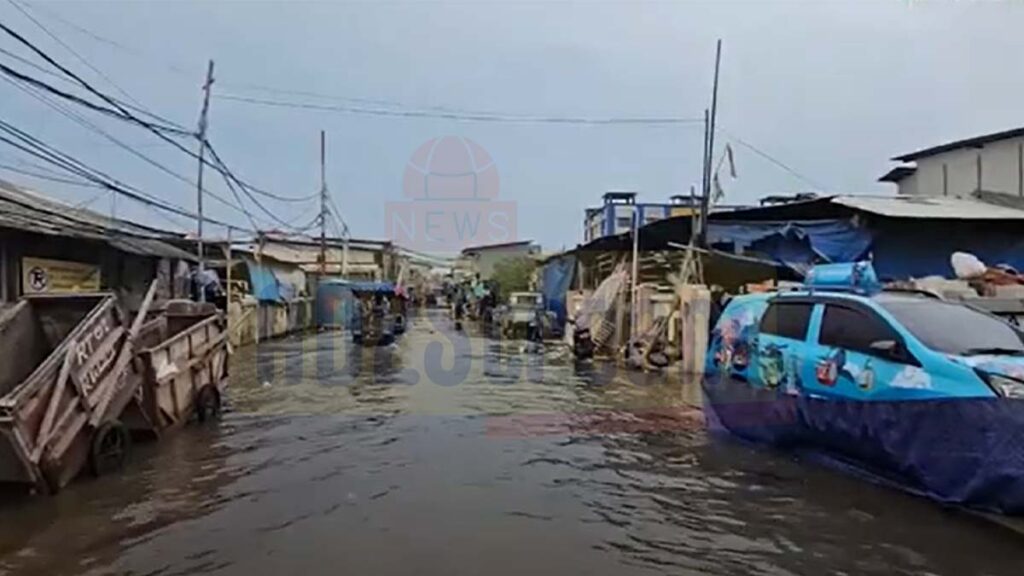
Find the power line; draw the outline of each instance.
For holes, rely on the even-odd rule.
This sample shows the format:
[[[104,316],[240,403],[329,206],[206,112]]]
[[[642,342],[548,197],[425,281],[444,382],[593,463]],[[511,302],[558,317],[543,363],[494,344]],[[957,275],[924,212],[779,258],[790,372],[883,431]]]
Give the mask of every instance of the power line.
[[[117,117],[129,120],[142,126],[181,151],[232,179],[244,189],[250,189],[279,200],[287,197],[275,195],[252,187],[242,181],[236,176],[221,162],[219,166],[210,163],[199,155],[166,136],[163,131],[196,136],[190,132],[186,132],[173,127],[154,125],[133,115],[115,99],[93,88],[90,84],[62,65],[39,48],[16,32],[0,22],[1,29],[27,47],[48,63],[76,81],[87,90],[115,107],[121,114],[113,113]],[[101,111],[114,112],[59,90],[45,83],[0,64],[0,70],[23,81]],[[264,211],[278,222],[276,215],[264,207],[249,194],[250,198]],[[209,144],[204,141],[204,146]]]
[[[123,142],[86,119],[63,106],[46,98],[41,94],[31,92],[28,88],[14,84],[27,93],[82,126],[100,135],[112,143],[168,175],[191,186],[197,186],[194,181],[174,171],[139,151],[134,147]],[[204,189],[206,193],[223,205],[245,213],[245,208],[234,204],[221,196]]]
[[[307,196],[297,197],[291,197],[275,194],[258,188],[248,183],[243,181],[235,175],[221,158],[217,154],[209,140],[206,143],[207,148],[215,158],[218,165],[224,170],[232,175],[232,179],[240,183],[240,185],[246,188],[253,193],[283,202],[304,202],[315,199],[319,197],[319,193],[311,194]],[[215,170],[218,167],[214,166]]]
[[[266,106],[336,112],[365,115],[392,117],[440,119],[475,122],[538,124],[593,125],[673,125],[699,123],[702,119],[677,117],[608,117],[604,118],[590,117],[532,116],[477,112],[462,112],[420,109],[393,109],[335,105],[328,105],[230,95],[215,95],[216,98]]]
[[[16,140],[0,135],[0,141],[5,143],[30,155],[55,165],[65,170],[136,201],[153,207],[157,207],[168,212],[193,219],[198,216],[188,210],[153,197],[138,189],[121,182],[48,145],[4,121],[0,119],[0,131],[4,132]],[[206,217],[205,221],[224,226],[233,226],[239,229],[244,228]]]
[[[91,182],[87,182],[72,180],[67,178],[63,178],[20,168],[7,164],[0,163],[0,169],[42,180],[76,186],[99,188],[103,187]]]
[[[77,85],[72,81],[57,73],[47,69],[32,61],[0,47],[0,53],[8,57],[34,69],[42,73],[70,84]],[[118,103],[125,107],[149,116],[166,124],[166,127],[179,130],[182,135],[191,133],[179,124],[155,114],[148,110],[133,105],[117,99]],[[131,121],[123,117],[114,110],[106,109],[103,113],[115,116],[122,120]],[[52,87],[46,87],[48,91],[53,92]],[[43,81],[37,81],[41,84]]]
[[[729,131],[719,128],[718,130],[726,134],[731,140],[753,152],[798,179],[820,191],[827,190],[827,187],[804,175],[788,165],[752,144],[746,141]]]
[[[178,129],[161,126],[156,126],[149,122],[141,119],[131,113],[115,99],[96,89],[79,76],[58,62],[52,57],[6,25],[0,22],[0,29],[28,48],[49,64],[74,80],[88,91],[113,106],[127,119],[145,128],[163,140],[189,155],[198,158],[196,154],[167,136],[164,131],[180,134]],[[40,81],[26,77],[27,81],[39,82]],[[187,135],[194,136],[191,132]]]
[[[291,229],[291,224],[277,216],[274,212],[265,207],[253,194],[249,189],[247,184],[239,179],[229,170],[224,165],[221,159],[214,149],[210,147],[208,142],[204,141],[204,145],[209,152],[215,163],[213,166],[216,168],[219,166],[219,170],[229,188],[235,196],[241,202],[238,193],[232,183],[236,184],[241,191],[262,211],[274,221],[287,229]]]
[[[301,108],[321,109],[358,114],[406,117],[420,117],[483,122],[558,123],[573,124],[678,124],[703,122],[700,118],[659,117],[645,118],[616,117],[608,118],[595,118],[517,115],[483,111],[461,110],[439,106],[414,109],[404,103],[390,100],[341,96],[308,91],[282,88],[252,83],[221,84],[225,87],[242,90],[252,90],[283,94],[401,108],[406,110],[390,110],[374,108],[320,106],[313,104],[283,102],[227,95],[214,95],[218,98],[274,106],[291,106]],[[137,56],[144,56],[141,52],[122,43],[96,33],[40,7],[33,8],[96,41]],[[186,73],[181,67],[161,62],[163,66],[178,74]]]
[[[126,91],[107,75],[93,65],[70,46],[53,33],[30,13],[27,9],[18,2],[14,0],[7,0],[10,4],[24,16],[32,22],[44,32],[49,37],[69,52],[84,65],[106,81],[119,92],[129,100],[141,108],[142,104],[137,101]]]
[[[134,123],[141,122],[137,118],[114,109],[109,108],[84,99],[78,96],[57,88],[47,83],[28,75],[22,73],[4,64],[0,64],[0,72],[15,79],[31,85],[67,100],[109,116]],[[159,126],[158,129],[182,135],[192,135],[190,133],[171,126]],[[0,22],[0,27],[4,26]]]
[[[90,38],[95,41],[112,47],[141,58],[150,59],[151,56],[145,54],[141,51],[130,47],[118,41],[105,37],[66,19],[52,11],[37,3],[33,8],[36,12],[41,13],[50,18]],[[192,73],[177,65],[164,62],[159,62],[162,66],[179,75],[191,77]]]
[[[97,111],[122,120],[127,120],[134,123],[140,123],[135,118],[112,109],[101,106],[56,88],[46,83],[19,72],[0,63],[0,72],[26,84]],[[275,194],[244,184],[254,192],[283,202],[298,202],[308,200],[312,197],[292,198]],[[192,135],[190,131],[169,126],[160,126],[158,129],[184,135]],[[160,134],[165,141],[172,143],[175,147],[193,157],[199,159],[198,155]],[[131,147],[120,143],[121,147],[155,165],[153,161],[146,158]],[[218,166],[204,160],[204,164],[218,171],[228,170],[224,165]],[[158,165],[156,166],[179,179],[183,178]],[[233,206],[224,199],[211,194],[215,198],[229,206]],[[107,134],[102,133],[109,139],[116,143],[117,141]],[[95,126],[90,124],[91,129],[99,131]],[[88,122],[79,117],[79,122]],[[185,179],[185,181],[195,185],[192,181]]]

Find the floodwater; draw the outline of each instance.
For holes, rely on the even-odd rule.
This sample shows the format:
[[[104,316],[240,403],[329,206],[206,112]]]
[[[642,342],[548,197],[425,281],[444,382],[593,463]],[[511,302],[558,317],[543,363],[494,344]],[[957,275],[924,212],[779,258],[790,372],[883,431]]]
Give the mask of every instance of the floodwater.
[[[340,334],[328,334],[276,341],[239,351],[234,359],[230,412],[216,426],[187,428],[157,445],[137,445],[129,468],[117,477],[79,481],[54,498],[5,498],[0,510],[0,574],[131,574],[157,576],[196,574],[406,574],[432,575],[612,574],[1021,574],[1024,567],[1024,538],[929,502],[719,438],[709,438],[703,429],[697,385],[674,378],[631,378],[605,367],[574,367],[561,349],[523,351],[520,344],[456,335],[444,315],[432,312],[414,319],[398,346],[379,350],[352,348]]]

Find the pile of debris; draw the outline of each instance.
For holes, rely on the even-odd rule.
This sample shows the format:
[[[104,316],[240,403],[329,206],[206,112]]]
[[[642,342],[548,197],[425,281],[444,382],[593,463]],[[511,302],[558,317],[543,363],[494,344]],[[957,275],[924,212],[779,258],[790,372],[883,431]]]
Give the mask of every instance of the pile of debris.
[[[932,276],[894,283],[889,287],[924,291],[946,300],[959,301],[995,314],[1019,326],[1024,326],[1024,275],[1008,265],[988,266],[973,254],[962,252],[954,252],[950,260],[955,275],[954,279]]]

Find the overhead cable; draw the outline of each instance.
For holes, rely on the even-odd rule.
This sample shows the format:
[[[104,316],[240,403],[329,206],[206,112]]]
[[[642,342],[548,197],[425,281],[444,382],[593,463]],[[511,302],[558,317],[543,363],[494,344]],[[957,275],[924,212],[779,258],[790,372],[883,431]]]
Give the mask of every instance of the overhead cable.
[[[337,112],[361,115],[414,118],[426,118],[476,122],[538,124],[597,125],[671,125],[701,123],[703,119],[678,117],[583,117],[514,115],[479,112],[461,112],[425,109],[396,109],[322,104],[248,97],[235,95],[217,94],[215,98],[265,106]]]

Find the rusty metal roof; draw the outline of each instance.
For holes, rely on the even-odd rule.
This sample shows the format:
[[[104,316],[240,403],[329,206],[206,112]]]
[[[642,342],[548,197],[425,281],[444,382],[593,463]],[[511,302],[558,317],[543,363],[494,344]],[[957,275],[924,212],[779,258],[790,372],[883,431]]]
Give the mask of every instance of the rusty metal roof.
[[[44,196],[33,191],[0,179],[0,227],[53,236],[91,240],[105,243],[120,251],[138,255],[182,259],[195,261],[195,256],[167,242],[181,237],[177,234],[105,216],[90,210],[76,207]]]

